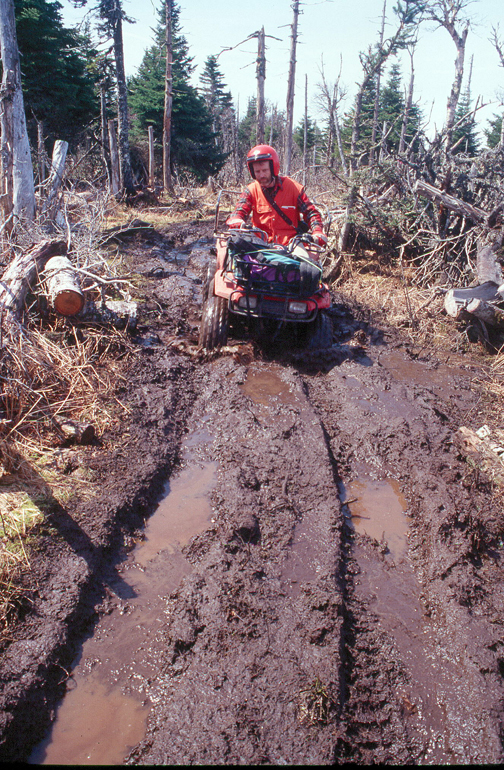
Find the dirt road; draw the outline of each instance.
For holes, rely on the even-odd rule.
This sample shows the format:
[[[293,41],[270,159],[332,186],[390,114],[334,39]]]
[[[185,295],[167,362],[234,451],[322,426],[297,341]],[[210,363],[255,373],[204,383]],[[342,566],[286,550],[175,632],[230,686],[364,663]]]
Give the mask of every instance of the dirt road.
[[[305,355],[280,338],[267,347],[234,340],[224,353],[202,358],[195,350],[202,273],[210,245],[207,231],[195,227],[170,242],[158,235],[151,242],[126,245],[150,288],[137,341],[140,352],[119,395],[130,408],[130,423],[121,445],[105,436],[104,449],[78,458],[95,472],[96,499],[55,512],[52,523],[62,536],[56,549],[60,568],[49,567],[46,553],[35,565],[48,588],[36,597],[38,620],[31,614],[2,658],[3,704],[7,714],[3,758],[24,758],[32,750],[27,729],[37,703],[48,712],[64,686],[55,666],[68,667],[85,624],[102,615],[92,647],[84,647],[80,663],[82,681],[98,670],[106,704],[112,684],[138,705],[141,729],[123,737],[116,751],[131,764],[329,764],[347,761],[362,763],[497,763],[502,761],[504,606],[502,571],[502,512],[495,506],[487,476],[463,458],[455,438],[460,425],[479,429],[482,409],[472,384],[478,372],[469,359],[415,359],[397,331],[378,327],[342,295],[334,298],[335,339],[332,349]],[[170,472],[172,481],[161,496],[165,499],[141,536],[138,527]],[[30,659],[41,655],[42,638],[47,662],[39,672],[39,701],[21,679],[37,682]],[[33,761],[58,761],[57,737]],[[117,564],[118,534],[130,553]],[[91,762],[104,761],[104,749],[94,746]],[[16,664],[18,689],[6,682]],[[86,718],[76,704],[68,721]],[[89,701],[84,715],[103,708]]]

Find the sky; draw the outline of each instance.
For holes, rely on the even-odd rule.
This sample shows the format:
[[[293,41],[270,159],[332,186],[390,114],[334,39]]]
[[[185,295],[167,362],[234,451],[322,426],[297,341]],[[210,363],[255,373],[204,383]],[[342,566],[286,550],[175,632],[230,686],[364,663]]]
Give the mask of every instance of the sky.
[[[218,61],[225,83],[242,115],[245,111],[248,99],[256,93],[255,66],[257,43],[256,39],[237,45],[263,26],[267,37],[265,100],[285,110],[287,92],[292,16],[291,0],[240,0],[180,0],[180,24],[196,66],[193,81],[196,86],[207,56],[220,54]],[[377,41],[380,31],[383,0],[304,0],[299,18],[294,113],[295,124],[302,118],[304,111],[305,75],[308,79],[308,112],[313,119],[321,120],[314,98],[322,65],[329,84],[335,81],[341,69],[340,83],[348,93],[342,105],[343,111],[351,108],[362,72],[358,54]],[[501,109],[498,94],[504,95],[504,69],[500,67],[497,54],[489,39],[492,28],[502,20],[501,36],[504,40],[504,0],[474,0],[465,11],[472,21],[467,43],[464,82],[473,56],[471,91],[474,102],[479,95],[486,106],[476,114],[480,126]],[[427,134],[432,135],[436,127],[440,130],[444,122],[447,101],[454,75],[455,46],[447,31],[426,22],[422,27],[415,55],[415,98],[429,124]],[[159,3],[152,0],[123,0],[124,11],[137,23],[124,25],[125,66],[128,76],[135,73],[146,49],[151,45]],[[84,10],[72,10],[69,0],[61,0],[63,8],[64,23],[70,27],[83,17]],[[385,35],[393,33],[397,20],[392,10],[395,0],[387,0],[387,19]],[[410,63],[407,53],[397,58],[401,66],[404,84],[409,83]],[[223,50],[236,45],[234,51]]]

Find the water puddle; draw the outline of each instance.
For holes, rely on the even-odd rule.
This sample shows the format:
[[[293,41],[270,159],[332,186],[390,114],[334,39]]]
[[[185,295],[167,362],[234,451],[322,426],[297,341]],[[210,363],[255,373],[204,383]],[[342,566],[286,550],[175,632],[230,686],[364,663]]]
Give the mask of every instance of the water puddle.
[[[166,485],[164,498],[148,521],[144,531],[144,539],[134,549],[123,566],[117,588],[119,607],[101,619],[90,638],[85,641],[69,681],[67,694],[59,707],[50,735],[35,749],[30,758],[30,764],[90,764],[109,765],[120,764],[131,749],[143,738],[150,706],[146,698],[142,698],[142,682],[154,673],[138,660],[138,651],[146,647],[164,618],[167,597],[191,571],[191,566],[180,550],[194,536],[208,528],[211,515],[209,495],[216,482],[216,462],[196,462],[193,455],[199,446],[210,441],[211,437],[205,430],[191,435],[184,444],[185,468]]]
[[[362,476],[347,486],[342,501],[348,508],[350,513],[352,526],[358,533],[367,535],[380,542],[385,542],[392,557],[396,561],[405,555],[407,548],[408,521],[405,513],[408,506],[396,480],[392,479],[376,480]]]
[[[243,392],[253,401],[257,404],[263,406],[268,406],[276,401],[285,405],[289,405],[293,406],[297,404],[297,398],[289,386],[280,376],[275,370],[273,366],[267,369],[251,368],[244,383],[240,386]],[[281,371],[279,367],[277,371]]]

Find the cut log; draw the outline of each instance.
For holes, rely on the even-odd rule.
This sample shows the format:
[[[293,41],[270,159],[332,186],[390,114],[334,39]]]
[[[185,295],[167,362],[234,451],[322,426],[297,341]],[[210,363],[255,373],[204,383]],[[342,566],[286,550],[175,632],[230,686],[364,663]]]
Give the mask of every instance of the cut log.
[[[484,222],[488,217],[486,212],[467,203],[419,179],[415,184],[415,191],[424,196],[469,219],[474,222]]]
[[[63,256],[55,256],[47,261],[43,275],[44,275],[48,294],[52,305],[55,310],[62,315],[67,316],[72,316],[81,311],[84,305],[84,296],[80,288],[78,280],[78,276],[68,258]]]
[[[480,299],[473,299],[466,305],[465,310],[468,313],[475,316],[490,326],[504,328],[504,311]]]
[[[67,245],[65,241],[53,239],[40,242],[32,247],[29,251],[22,254],[15,258],[6,270],[0,282],[0,313],[6,316],[13,315],[18,321],[23,309],[27,292],[31,283],[35,280],[37,273],[42,271],[48,259],[56,255],[67,254]]]
[[[461,311],[474,299],[486,301],[501,301],[502,297],[498,292],[498,285],[491,280],[478,286],[460,289],[450,289],[445,296],[444,305],[446,311],[448,315],[454,318],[458,318]]]

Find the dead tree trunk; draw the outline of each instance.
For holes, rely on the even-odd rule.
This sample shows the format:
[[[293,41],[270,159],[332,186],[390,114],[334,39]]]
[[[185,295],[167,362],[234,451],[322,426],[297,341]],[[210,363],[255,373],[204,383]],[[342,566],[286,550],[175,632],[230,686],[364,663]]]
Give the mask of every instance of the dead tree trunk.
[[[43,121],[37,121],[37,156],[38,178],[39,184],[42,185],[45,181],[46,176],[45,153],[43,130]]]
[[[108,135],[107,116],[106,84],[102,81],[100,84],[100,118],[101,140],[101,153],[109,187],[111,190],[112,186],[112,178]]]
[[[258,51],[256,72],[257,82],[256,117],[256,143],[260,144],[264,143],[265,131],[265,100],[264,93],[266,73],[265,38],[264,26],[257,34],[258,38]]]
[[[378,130],[378,118],[380,97],[381,75],[381,67],[379,67],[376,74],[376,89],[374,105],[371,142],[371,146],[369,158],[369,164],[373,166],[374,162],[375,147]],[[386,11],[386,0],[384,0],[382,15],[382,23],[380,37],[380,48],[383,47]]]
[[[406,137],[409,115],[413,103],[414,83],[414,61],[413,57],[414,53],[414,49],[409,51],[411,64],[411,71],[407,97],[402,119],[399,147],[399,154],[404,153],[406,142]]]
[[[30,220],[34,219],[36,206],[35,199],[33,169],[30,149],[27,132],[21,81],[20,63],[15,23],[14,0],[3,0],[0,4],[0,51],[3,72],[0,93],[1,113],[0,122],[1,138],[2,178],[3,182],[2,203],[5,230],[11,229],[10,225],[15,218],[24,217]]]
[[[68,147],[68,142],[61,140],[56,140],[53,150],[50,174],[47,187],[48,189],[47,198],[43,208],[44,212],[49,214],[50,218],[54,218],[56,212],[54,206],[55,200],[62,183],[64,169]]]
[[[292,151],[293,115],[294,105],[295,76],[296,58],[296,52],[298,32],[299,0],[294,0],[293,6],[293,18],[291,40],[290,60],[286,110],[286,126],[285,147],[284,166],[285,174],[289,174],[290,170]]]
[[[306,174],[308,162],[307,155],[307,139],[308,117],[308,78],[305,74],[305,102],[304,119],[303,142],[303,186],[306,185]]]
[[[166,56],[165,79],[165,92],[163,122],[163,185],[166,192],[173,192],[173,187],[171,171],[171,133],[173,98],[173,53],[172,26],[173,4],[172,0],[165,0],[165,19],[166,27],[165,34]]]
[[[27,252],[21,254],[13,260],[4,274],[0,283],[0,316],[4,319],[4,323],[8,325],[11,319],[19,320],[23,310],[25,299],[29,286],[43,269],[47,261],[53,256],[67,254],[67,242],[60,240],[46,240],[35,245]]]
[[[108,131],[110,154],[111,184],[111,194],[118,197],[120,190],[120,168],[115,121],[110,119],[108,122]]]
[[[155,184],[155,170],[154,147],[154,131],[153,126],[149,125],[148,128],[149,156],[149,166],[148,170],[149,178],[149,187],[154,190]]]

